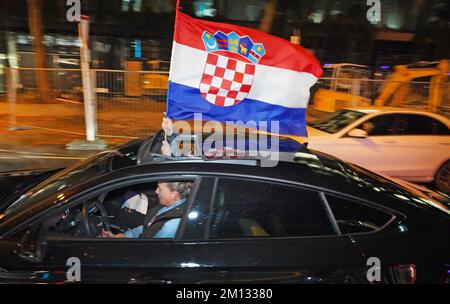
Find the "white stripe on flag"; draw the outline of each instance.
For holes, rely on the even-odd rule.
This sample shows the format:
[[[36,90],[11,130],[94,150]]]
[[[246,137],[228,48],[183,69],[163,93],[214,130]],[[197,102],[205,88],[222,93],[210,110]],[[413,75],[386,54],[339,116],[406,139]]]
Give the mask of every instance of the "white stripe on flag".
[[[247,98],[271,104],[292,108],[306,108],[308,104],[310,95],[310,87],[316,83],[317,79],[313,74],[282,69],[264,65],[256,65],[255,76],[252,88]],[[174,49],[173,53],[170,80],[176,83],[195,88],[199,88],[200,83],[207,58],[207,52],[177,43],[173,44]]]

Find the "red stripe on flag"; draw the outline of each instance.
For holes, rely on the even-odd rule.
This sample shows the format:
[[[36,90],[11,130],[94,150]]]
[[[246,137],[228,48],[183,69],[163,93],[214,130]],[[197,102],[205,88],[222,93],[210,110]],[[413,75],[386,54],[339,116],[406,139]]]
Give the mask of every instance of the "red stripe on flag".
[[[322,74],[322,69],[320,63],[311,53],[301,46],[293,44],[284,39],[253,29],[235,25],[196,19],[178,11],[174,38],[177,43],[205,51],[205,47],[202,38],[202,34],[206,31],[213,34],[220,30],[226,34],[233,32],[237,33],[240,37],[248,35],[252,39],[254,43],[262,43],[265,49],[266,54],[260,59],[259,64],[301,72],[307,72],[319,78]]]

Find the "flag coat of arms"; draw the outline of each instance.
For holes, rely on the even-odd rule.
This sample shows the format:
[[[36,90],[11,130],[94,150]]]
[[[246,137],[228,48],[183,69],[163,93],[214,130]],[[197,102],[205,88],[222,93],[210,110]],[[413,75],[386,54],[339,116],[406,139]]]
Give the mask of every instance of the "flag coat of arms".
[[[169,117],[175,120],[194,120],[194,113],[201,113],[204,120],[253,122],[266,121],[269,133],[276,130],[270,130],[270,121],[279,121],[279,128],[276,133],[306,138],[306,110],[310,95],[310,89],[322,74],[321,66],[317,59],[303,47],[292,44],[288,41],[256,30],[235,25],[199,20],[177,11],[176,17],[167,102],[167,112]]]

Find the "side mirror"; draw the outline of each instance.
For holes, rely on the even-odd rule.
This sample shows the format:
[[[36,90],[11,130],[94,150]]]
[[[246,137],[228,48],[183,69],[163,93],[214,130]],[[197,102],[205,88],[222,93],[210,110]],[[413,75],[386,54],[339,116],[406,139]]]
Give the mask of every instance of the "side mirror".
[[[368,133],[364,130],[360,129],[352,129],[351,131],[346,134],[350,137],[359,138],[364,138],[368,137]]]
[[[19,257],[26,261],[34,263],[41,263],[44,259],[46,251],[47,246],[47,242],[44,236],[45,230],[42,225],[36,225],[28,228],[22,235],[18,244],[19,249],[17,253]]]

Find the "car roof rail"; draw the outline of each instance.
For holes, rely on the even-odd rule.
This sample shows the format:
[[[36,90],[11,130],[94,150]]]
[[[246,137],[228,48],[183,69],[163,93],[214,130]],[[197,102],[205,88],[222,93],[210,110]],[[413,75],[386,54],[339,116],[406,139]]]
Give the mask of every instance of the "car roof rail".
[[[203,157],[203,161],[206,162],[211,163],[230,164],[240,165],[255,166],[260,166],[261,164],[261,160],[259,159],[247,158],[249,159],[229,158],[222,158],[212,159],[207,157]]]
[[[207,157],[201,156],[203,157],[179,157],[152,162],[152,164],[157,164],[180,163],[204,163],[227,164],[240,165],[253,166],[261,166],[261,160],[254,158],[231,158],[227,157],[221,158],[213,158]]]

